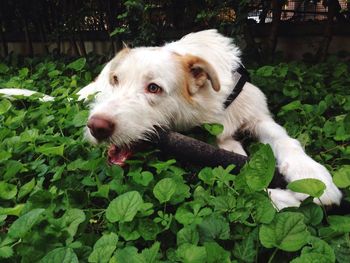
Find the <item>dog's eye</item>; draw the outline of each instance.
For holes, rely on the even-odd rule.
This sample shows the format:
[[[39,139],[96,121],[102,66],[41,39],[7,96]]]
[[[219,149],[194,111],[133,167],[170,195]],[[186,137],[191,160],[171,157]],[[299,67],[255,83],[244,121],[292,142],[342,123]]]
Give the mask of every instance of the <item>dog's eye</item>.
[[[158,84],[152,83],[148,85],[147,90],[148,92],[153,93],[160,93],[162,90],[162,88],[157,85]]]
[[[113,85],[117,85],[119,82],[118,77],[115,75],[113,75],[112,78],[112,83]]]

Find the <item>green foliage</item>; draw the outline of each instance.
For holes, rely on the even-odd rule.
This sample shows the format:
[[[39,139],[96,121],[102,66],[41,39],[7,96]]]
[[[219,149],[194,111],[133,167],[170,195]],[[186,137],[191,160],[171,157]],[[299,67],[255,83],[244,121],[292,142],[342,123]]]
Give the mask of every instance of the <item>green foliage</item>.
[[[0,262],[219,262],[266,262],[274,257],[276,262],[336,262],[348,262],[350,255],[350,216],[327,215],[322,208],[306,199],[300,207],[278,212],[274,208],[265,190],[271,182],[275,168],[275,161],[269,145],[253,144],[249,162],[238,175],[233,172],[234,166],[197,169],[190,169],[173,159],[165,159],[155,152],[140,152],[129,164],[129,168],[106,165],[105,146],[92,146],[83,139],[84,127],[88,115],[87,106],[84,102],[77,102],[75,92],[94,78],[100,69],[96,64],[102,64],[99,57],[73,60],[47,58],[21,59],[13,57],[0,64],[0,87],[26,88],[55,96],[55,102],[40,102],[35,98],[23,98],[13,99],[0,97],[0,246]],[[308,152],[332,171],[335,183],[344,189],[346,199],[350,190],[348,162],[350,158],[349,133],[350,106],[349,83],[349,64],[331,59],[327,63],[314,65],[293,62],[288,64],[268,65],[251,71],[253,80],[267,95],[279,122],[283,123],[291,135],[298,138],[306,148]],[[324,185],[317,180],[307,179],[288,184],[290,189],[316,197],[321,195]],[[222,125],[206,124],[204,128],[209,138],[222,132]],[[132,4],[138,1],[129,1],[130,8],[139,8]]]
[[[291,182],[287,185],[287,188],[295,192],[304,193],[317,198],[321,197],[323,193],[326,188],[326,186],[322,181],[315,179],[310,178],[308,179],[304,179],[298,180]]]
[[[101,237],[95,244],[92,252],[89,256],[88,261],[91,262],[99,262],[103,263],[104,262],[108,262],[116,248],[118,240],[118,236],[114,233],[109,233],[111,234],[106,234]]]
[[[142,198],[139,193],[140,192],[135,191],[131,191],[126,193],[125,193],[112,200],[106,210],[106,218],[112,223],[120,221],[121,222],[128,222],[132,221],[138,211],[141,207],[143,202]]]
[[[334,182],[337,186],[341,188],[345,188],[350,186],[350,165],[343,165],[345,166],[341,166],[338,170],[334,172],[334,176],[333,178]]]
[[[302,214],[298,213],[290,212],[283,212],[276,215],[275,219],[268,225],[263,225],[260,229],[259,234],[259,238],[263,246],[270,248],[275,247],[285,251],[296,251],[302,248],[307,242],[310,236],[310,235],[304,222],[304,218]]]

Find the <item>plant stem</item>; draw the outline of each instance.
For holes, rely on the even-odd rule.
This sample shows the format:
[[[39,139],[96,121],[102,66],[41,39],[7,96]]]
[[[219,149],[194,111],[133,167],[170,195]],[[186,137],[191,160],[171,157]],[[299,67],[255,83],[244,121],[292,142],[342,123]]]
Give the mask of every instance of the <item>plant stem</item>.
[[[319,197],[318,199],[320,203],[322,208],[325,215],[325,218],[328,225],[329,223],[327,213],[327,212],[324,205],[320,199]]]
[[[275,248],[274,252],[273,252],[268,261],[268,263],[271,263],[278,250],[278,248]]]

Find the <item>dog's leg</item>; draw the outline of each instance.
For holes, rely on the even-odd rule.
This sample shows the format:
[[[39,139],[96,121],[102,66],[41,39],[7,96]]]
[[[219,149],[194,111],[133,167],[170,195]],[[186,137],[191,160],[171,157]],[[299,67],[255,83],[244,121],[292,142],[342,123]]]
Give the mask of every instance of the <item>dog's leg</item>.
[[[230,107],[226,111],[226,117],[223,123],[225,136],[233,134],[239,129],[246,130],[254,135],[263,143],[270,144],[274,153],[280,173],[284,175],[287,182],[308,178],[313,178],[321,180],[327,187],[324,194],[320,198],[323,204],[327,205],[332,203],[339,204],[342,194],[334,184],[331,176],[325,167],[315,161],[306,154],[298,141],[288,136],[286,130],[275,122],[271,117],[269,112],[264,94],[256,87],[250,83],[246,83],[241,93]],[[279,189],[268,189],[272,200],[277,208],[282,208],[290,205],[295,206],[299,205],[300,201],[306,198],[306,195],[285,190]],[[290,199],[289,204],[285,199]]]
[[[242,155],[247,156],[247,155],[240,142],[233,139],[232,136],[228,136],[230,137],[218,137],[217,142],[218,147],[225,150],[237,153]]]
[[[272,201],[272,202],[276,209],[280,210],[287,207],[299,207],[301,202],[296,196],[295,193],[289,190],[281,189],[267,189],[268,193]]]
[[[269,144],[271,146],[277,161],[279,170],[285,177],[288,182],[308,178],[314,178],[320,180],[326,185],[326,189],[320,200],[324,205],[339,204],[342,194],[333,182],[331,176],[325,167],[315,161],[306,154],[298,141],[289,137],[284,128],[279,125],[269,116],[265,116],[265,118],[256,121],[253,126],[253,130],[261,142]],[[300,194],[293,194],[297,199],[301,200],[305,199],[306,195]]]

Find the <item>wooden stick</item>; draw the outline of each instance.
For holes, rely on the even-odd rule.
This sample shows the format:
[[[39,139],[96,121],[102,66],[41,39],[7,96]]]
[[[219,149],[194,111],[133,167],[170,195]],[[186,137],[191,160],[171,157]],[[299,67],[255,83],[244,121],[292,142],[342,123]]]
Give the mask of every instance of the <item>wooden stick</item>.
[[[232,164],[236,165],[233,172],[238,174],[241,169],[249,160],[249,158],[243,155],[228,151],[198,140],[173,131],[168,131],[158,130],[158,135],[152,138],[153,144],[161,150],[165,154],[173,156],[177,159],[180,160],[203,167],[214,167],[221,166],[226,167]],[[284,188],[286,187],[286,182],[281,174],[280,174],[276,168],[273,180],[269,186],[273,188],[277,187]]]
[[[234,172],[238,173],[245,163],[249,161],[248,157],[221,149],[209,144],[176,132],[158,130],[158,135],[154,137],[152,143],[159,148],[164,153],[174,156],[177,160],[182,160],[204,167],[208,166],[212,167],[221,166],[225,167],[231,164],[236,165]],[[342,201],[339,207],[334,205],[327,208],[327,214],[343,214],[350,213],[350,203],[343,200]],[[276,168],[273,180],[268,187],[272,188],[286,188],[286,182]]]
[[[225,167],[231,164],[235,164],[238,172],[248,160],[246,156],[220,149],[214,146],[190,137],[181,134],[176,132],[168,131],[169,132],[160,131],[157,138],[155,138],[155,143],[161,150],[163,152],[174,156],[178,159],[183,160],[197,164],[202,166],[206,166],[215,167],[220,165]]]

